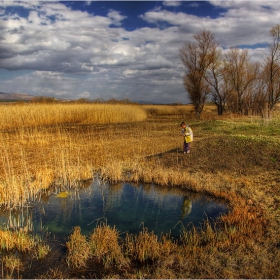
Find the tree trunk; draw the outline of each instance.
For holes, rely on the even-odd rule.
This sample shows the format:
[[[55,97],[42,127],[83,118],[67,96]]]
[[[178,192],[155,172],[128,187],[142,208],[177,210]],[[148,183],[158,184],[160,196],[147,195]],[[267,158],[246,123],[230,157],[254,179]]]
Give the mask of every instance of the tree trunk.
[[[219,116],[222,116],[224,112],[224,106],[221,104],[216,103],[217,108],[217,112]]]

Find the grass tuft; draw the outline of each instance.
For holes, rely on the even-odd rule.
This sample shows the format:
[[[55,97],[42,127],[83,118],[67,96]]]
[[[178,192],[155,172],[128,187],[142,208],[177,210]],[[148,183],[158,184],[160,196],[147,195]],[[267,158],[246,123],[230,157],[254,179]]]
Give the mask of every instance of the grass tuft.
[[[77,269],[81,268],[86,267],[87,260],[89,259],[90,255],[90,249],[88,245],[88,243],[85,236],[81,234],[81,230],[80,227],[75,227],[73,232],[70,237],[68,242],[66,242],[67,252],[67,256],[66,261],[69,267],[70,266]]]
[[[90,237],[90,245],[92,257],[97,260],[103,264],[105,268],[109,267],[115,264],[118,266],[127,265],[128,261],[124,257],[121,248],[119,244],[119,233],[114,226],[113,228],[105,224],[99,224],[94,230]]]

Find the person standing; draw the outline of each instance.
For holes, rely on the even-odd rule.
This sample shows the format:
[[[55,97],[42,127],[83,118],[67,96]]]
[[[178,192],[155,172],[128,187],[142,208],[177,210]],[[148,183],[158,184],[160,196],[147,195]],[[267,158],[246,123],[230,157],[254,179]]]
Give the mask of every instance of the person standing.
[[[190,144],[193,140],[193,132],[191,128],[184,122],[181,123],[182,133],[183,138],[184,136],[183,152],[186,153],[190,153]]]

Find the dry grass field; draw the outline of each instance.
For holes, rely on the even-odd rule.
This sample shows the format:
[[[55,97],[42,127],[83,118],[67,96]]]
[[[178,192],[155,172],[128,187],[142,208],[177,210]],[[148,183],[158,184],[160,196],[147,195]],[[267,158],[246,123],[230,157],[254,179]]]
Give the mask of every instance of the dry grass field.
[[[38,199],[42,193],[47,193],[50,186],[59,185],[66,190],[99,173],[103,180],[113,183],[124,181],[155,183],[170,188],[187,189],[225,199],[231,208],[230,213],[217,221],[217,228],[211,228],[207,221],[201,231],[196,230],[183,232],[180,241],[175,241],[166,236],[158,237],[146,229],[137,236],[127,235],[124,239],[120,238],[118,230],[105,225],[98,226],[90,236],[83,236],[77,226],[66,244],[67,252],[61,262],[52,262],[52,253],[46,245],[23,232],[30,243],[30,250],[21,250],[16,247],[8,247],[3,238],[0,245],[2,268],[2,278],[146,278],[280,278],[280,238],[279,234],[280,218],[280,124],[279,110],[272,120],[263,120],[257,117],[240,117],[228,114],[222,117],[216,116],[215,107],[207,105],[200,121],[196,120],[192,106],[141,105],[122,105],[70,104],[36,105],[0,105],[0,202],[3,208],[11,208]],[[194,132],[191,154],[182,154],[182,138],[180,134],[180,123],[184,120],[190,124]],[[41,260],[40,270],[30,267],[31,260],[39,259],[39,251]],[[9,236],[6,230],[1,230],[0,234]]]

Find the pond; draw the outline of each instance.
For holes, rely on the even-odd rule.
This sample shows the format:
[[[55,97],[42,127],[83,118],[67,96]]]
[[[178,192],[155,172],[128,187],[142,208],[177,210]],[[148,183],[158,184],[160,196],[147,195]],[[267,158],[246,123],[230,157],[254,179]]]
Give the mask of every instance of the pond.
[[[52,194],[48,195],[42,196],[38,202],[31,206],[22,208],[20,211],[13,210],[0,212],[0,227],[14,229],[22,228],[37,234],[42,234],[47,232],[61,238],[65,238],[70,235],[74,226],[80,226],[83,234],[90,234],[100,221],[105,222],[112,227],[114,224],[120,233],[128,232],[136,235],[144,227],[158,235],[162,233],[170,233],[172,237],[179,238],[182,226],[186,227],[189,225],[200,226],[205,219],[214,220],[228,211],[227,205],[223,202],[200,194],[196,194],[166,187],[144,184],[133,185],[128,183],[124,183],[116,185],[101,184],[97,179],[86,186],[61,192],[58,188],[53,189]]]

